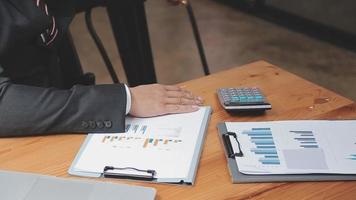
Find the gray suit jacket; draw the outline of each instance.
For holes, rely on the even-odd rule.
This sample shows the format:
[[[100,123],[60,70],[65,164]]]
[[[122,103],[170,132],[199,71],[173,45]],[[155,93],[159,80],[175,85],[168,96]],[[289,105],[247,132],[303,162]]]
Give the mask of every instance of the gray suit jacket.
[[[124,125],[126,106],[126,92],[124,85],[109,85],[83,86],[77,85],[68,90],[61,90],[53,88],[46,88],[14,84],[11,83],[10,79],[6,78],[0,76],[0,137],[9,136],[18,136],[59,133],[86,132],[122,132],[124,129]]]
[[[126,93],[124,85],[105,85],[91,86],[75,85],[71,88],[62,88],[59,80],[66,77],[61,72],[61,67],[57,53],[57,47],[61,42],[61,36],[67,32],[69,24],[77,9],[94,4],[99,0],[64,0],[58,1],[48,0],[51,12],[56,18],[60,34],[55,45],[50,48],[43,47],[36,42],[40,34],[47,29],[50,18],[34,5],[34,0],[0,0],[0,128],[0,137],[79,132],[123,132],[126,108]]]

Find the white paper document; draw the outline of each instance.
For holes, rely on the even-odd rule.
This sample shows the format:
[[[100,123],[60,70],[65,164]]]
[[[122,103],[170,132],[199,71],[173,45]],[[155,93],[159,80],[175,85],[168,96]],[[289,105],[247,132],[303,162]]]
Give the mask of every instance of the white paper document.
[[[227,131],[236,133],[237,137],[243,156],[235,158],[240,172],[246,174],[314,174],[318,173],[323,174],[356,174],[356,120],[331,121],[327,120],[305,120],[301,121],[285,121],[263,122],[226,122]],[[231,140],[236,145],[237,141]]]
[[[195,153],[198,140],[199,135],[206,124],[203,123],[207,111],[210,107],[201,107],[200,110],[192,113],[176,114],[150,118],[126,118],[126,133],[104,134],[92,134],[89,142],[87,143],[75,165],[75,170],[96,173],[102,173],[105,166],[111,166],[119,168],[124,168],[131,167],[143,170],[156,170],[155,178],[161,179],[178,178],[183,178],[188,177]]]

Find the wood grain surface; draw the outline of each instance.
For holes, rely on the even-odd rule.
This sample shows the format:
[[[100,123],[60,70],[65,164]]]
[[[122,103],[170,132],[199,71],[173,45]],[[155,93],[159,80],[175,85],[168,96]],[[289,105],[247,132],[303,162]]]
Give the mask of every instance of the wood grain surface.
[[[356,103],[335,93],[296,76],[264,61],[254,63],[235,68],[198,79],[178,84],[205,98],[205,104],[213,107],[213,113],[210,121],[197,176],[195,186],[180,186],[164,184],[157,184],[111,179],[95,179],[101,181],[106,181],[153,187],[157,189],[157,199],[169,200],[196,199],[224,199],[228,200],[245,199],[356,199],[356,181],[342,182],[310,182],[288,183],[284,182],[278,183],[232,184],[221,144],[219,140],[216,126],[218,122],[229,121],[255,121],[301,119],[356,119]],[[0,138],[0,169],[34,173],[79,179],[84,179],[68,175],[67,171],[86,135],[74,134],[33,137],[21,138]],[[260,87],[274,108],[263,115],[253,116],[231,116],[221,108],[216,95],[216,90],[221,87]]]

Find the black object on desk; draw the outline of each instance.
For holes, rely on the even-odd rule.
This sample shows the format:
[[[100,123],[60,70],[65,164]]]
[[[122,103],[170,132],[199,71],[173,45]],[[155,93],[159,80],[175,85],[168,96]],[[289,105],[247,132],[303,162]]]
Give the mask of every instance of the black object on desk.
[[[117,167],[110,166],[106,166],[103,171],[103,176],[106,178],[121,178],[125,179],[142,180],[151,181],[155,179],[156,171],[154,170],[143,170],[132,167],[119,168]]]
[[[229,158],[241,157],[243,156],[243,152],[242,152],[240,143],[237,138],[236,133],[231,132],[227,132],[227,133],[222,135],[222,140],[226,149],[227,154]],[[235,149],[231,141],[232,140],[234,140],[236,142],[238,150],[239,151],[235,152]]]
[[[258,88],[220,88],[217,92],[219,100],[221,104],[226,111],[233,112],[250,112],[263,111],[271,109],[272,107],[270,103],[268,103],[266,98]]]

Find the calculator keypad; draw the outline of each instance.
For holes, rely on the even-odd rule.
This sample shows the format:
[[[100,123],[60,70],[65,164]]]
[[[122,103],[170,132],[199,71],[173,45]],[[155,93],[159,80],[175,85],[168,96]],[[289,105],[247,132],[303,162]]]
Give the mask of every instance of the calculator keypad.
[[[225,105],[229,105],[248,104],[254,104],[263,103],[265,102],[265,98],[261,92],[258,88],[223,88],[219,90],[219,91],[223,100]]]

